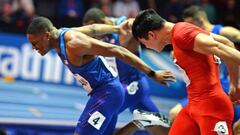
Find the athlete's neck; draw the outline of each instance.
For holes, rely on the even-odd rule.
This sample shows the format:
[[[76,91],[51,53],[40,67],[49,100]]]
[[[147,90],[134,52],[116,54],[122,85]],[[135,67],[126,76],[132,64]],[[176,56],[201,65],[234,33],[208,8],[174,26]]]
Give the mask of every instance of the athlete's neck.
[[[207,31],[211,31],[212,30],[214,26],[208,21],[203,21],[203,25],[202,28]]]
[[[59,41],[60,31],[58,29],[54,28],[51,32],[50,42],[51,48],[55,48],[58,53],[60,49],[59,46]]]
[[[165,37],[165,41],[169,44],[173,43],[172,42],[172,30],[175,24],[170,22],[167,22],[164,24],[165,34],[166,32]]]

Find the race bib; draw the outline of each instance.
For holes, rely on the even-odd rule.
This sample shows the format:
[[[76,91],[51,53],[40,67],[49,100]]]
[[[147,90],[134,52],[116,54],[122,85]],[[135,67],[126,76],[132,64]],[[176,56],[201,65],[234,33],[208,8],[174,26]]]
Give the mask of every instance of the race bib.
[[[214,129],[215,133],[216,131],[218,135],[228,135],[229,134],[226,122],[225,121],[221,121],[217,123],[216,124]]]
[[[104,57],[109,66],[117,73],[118,73],[116,62],[116,58],[114,57]]]
[[[117,77],[118,76],[116,64],[115,59],[114,57],[105,57],[99,56],[100,60],[101,59],[105,66],[111,73],[114,77]],[[106,58],[109,58],[109,61],[106,60]]]
[[[221,60],[218,56],[214,55],[213,54],[214,62],[214,63],[219,64],[221,64]]]
[[[92,125],[92,126],[98,130],[100,129],[102,125],[106,118],[105,116],[100,113],[100,112],[97,111],[93,113],[88,120],[88,123]]]
[[[127,86],[127,91],[129,95],[134,95],[137,91],[139,89],[138,86],[138,82],[136,81],[134,81]]]

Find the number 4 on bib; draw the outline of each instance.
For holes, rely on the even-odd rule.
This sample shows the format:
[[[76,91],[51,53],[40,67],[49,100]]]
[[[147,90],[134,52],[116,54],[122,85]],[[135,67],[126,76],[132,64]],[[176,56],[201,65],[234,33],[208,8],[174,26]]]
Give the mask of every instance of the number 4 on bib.
[[[88,120],[88,123],[92,125],[92,126],[98,130],[99,130],[106,118],[105,116],[100,113],[100,112],[97,111],[93,113]]]

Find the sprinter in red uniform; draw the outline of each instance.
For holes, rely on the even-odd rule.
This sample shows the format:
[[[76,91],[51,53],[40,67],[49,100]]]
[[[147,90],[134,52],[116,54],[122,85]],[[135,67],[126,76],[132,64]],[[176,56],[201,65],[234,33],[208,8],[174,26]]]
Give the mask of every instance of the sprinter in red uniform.
[[[132,30],[134,37],[147,47],[160,52],[167,44],[172,44],[173,46],[174,55],[176,58],[178,66],[186,73],[185,79],[187,84],[189,103],[179,114],[175,120],[170,130],[169,135],[232,135],[232,130],[233,110],[232,103],[230,99],[231,98],[234,103],[238,102],[240,98],[240,91],[237,86],[238,81],[238,67],[240,63],[240,52],[235,49],[229,40],[221,36],[210,33],[198,27],[188,23],[182,22],[174,24],[166,21],[157,14],[154,10],[150,9],[140,12],[133,23]],[[219,67],[220,61],[219,56],[226,63],[229,69],[231,83],[230,98],[223,92],[219,78]]]

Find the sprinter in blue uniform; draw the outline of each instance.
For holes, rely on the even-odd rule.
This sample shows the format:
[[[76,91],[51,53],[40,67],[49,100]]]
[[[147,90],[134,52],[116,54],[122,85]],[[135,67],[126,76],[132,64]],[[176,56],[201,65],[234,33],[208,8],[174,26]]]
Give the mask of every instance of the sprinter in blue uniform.
[[[74,135],[109,135],[113,133],[116,123],[118,113],[124,101],[125,91],[120,83],[117,74],[113,70],[100,55],[117,57],[122,60],[132,65],[150,76],[151,78],[160,83],[168,83],[165,81],[175,81],[175,78],[171,72],[167,71],[154,71],[140,59],[126,49],[96,40],[78,31],[77,28],[70,28],[56,29],[50,20],[44,17],[36,17],[28,27],[27,34],[27,39],[31,42],[33,49],[34,49],[43,56],[52,49],[55,49],[63,62],[71,71],[76,78],[82,85],[89,95],[90,97],[83,112],[79,119]],[[121,134],[127,134],[126,132]]]
[[[211,33],[227,37],[229,39],[233,42],[240,42],[240,31],[237,29],[230,26],[223,26],[219,24],[217,24],[215,25],[210,23],[204,10],[197,6],[191,6],[184,11],[183,17],[185,22],[187,22],[192,23],[206,30],[211,32]],[[221,61],[220,68],[220,79],[222,87],[226,94],[229,94],[230,84],[229,78],[229,74],[226,66],[223,61]],[[173,120],[176,115],[181,109],[183,107],[187,105],[188,101],[187,97],[186,99],[182,100],[180,104],[176,105],[171,111],[170,113],[170,117],[171,121]],[[238,120],[240,120],[240,107],[239,105],[235,105],[234,108],[234,118],[233,123],[234,123]]]
[[[149,84],[148,83],[145,74],[134,67],[126,63],[119,59],[115,59],[114,57],[110,58],[107,58],[108,62],[112,65],[119,75],[120,81],[125,89],[126,93],[124,102],[122,108],[121,107],[119,114],[123,111],[128,108],[132,112],[136,109],[144,110],[150,112],[159,112],[158,108],[156,106],[150,98]],[[85,14],[83,18],[83,25],[87,25],[96,23],[101,24],[106,24],[110,25],[117,26],[121,24],[127,20],[129,21],[134,19],[128,19],[127,17],[123,16],[118,18],[108,17],[103,13],[103,11],[97,8],[90,8]],[[133,37],[130,33],[126,35],[115,33],[114,33],[106,35],[102,40],[102,41],[115,44],[115,45],[124,47],[129,50],[133,53],[138,57],[140,57],[141,50],[141,46],[139,44]],[[148,130],[151,132],[152,130],[158,129],[159,132],[153,132],[156,134],[163,134],[159,127],[156,126],[155,129],[152,127]]]

